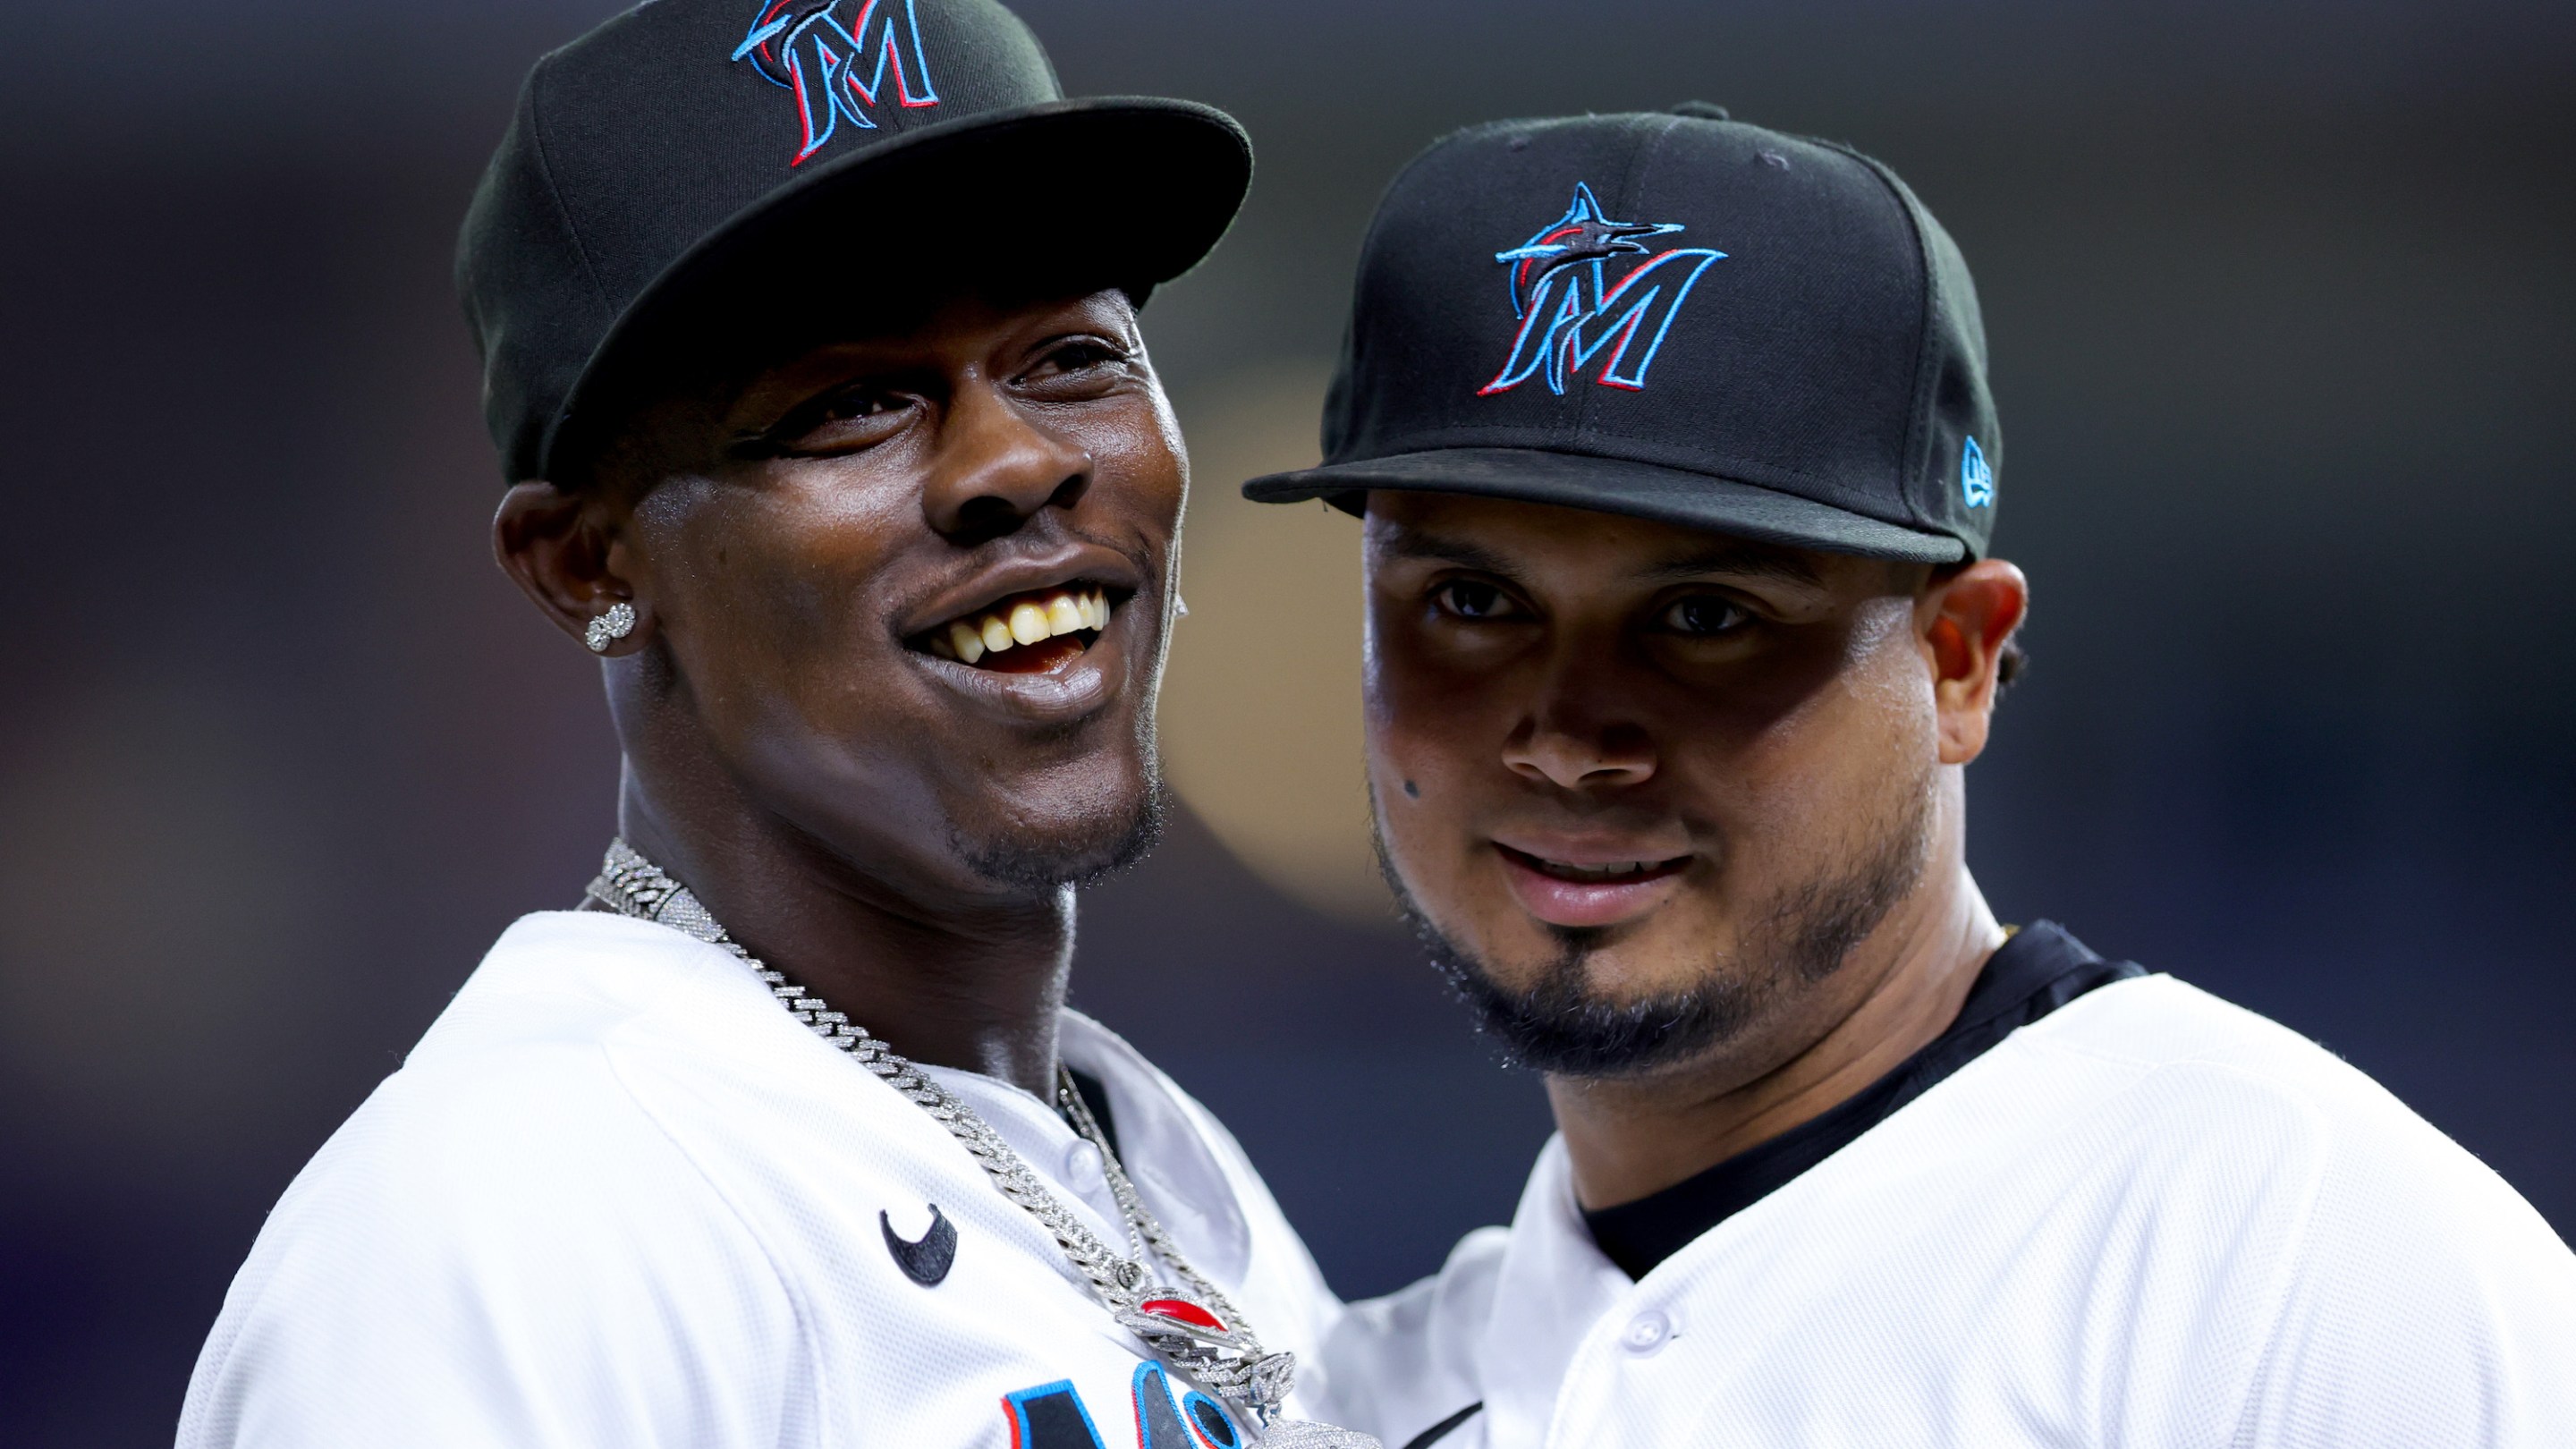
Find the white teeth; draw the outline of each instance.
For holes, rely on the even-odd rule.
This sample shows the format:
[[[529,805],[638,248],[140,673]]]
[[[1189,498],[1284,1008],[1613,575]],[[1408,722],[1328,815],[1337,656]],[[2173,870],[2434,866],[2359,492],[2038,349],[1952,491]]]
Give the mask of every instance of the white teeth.
[[[1004,613],[987,613],[974,620],[959,619],[934,632],[927,647],[936,654],[972,664],[987,654],[1070,634],[1107,629],[1113,611],[1104,591],[1059,591],[1040,600],[1019,602]]]
[[[1636,874],[1655,866],[1658,862],[1636,861],[1613,863],[1596,866],[1583,866],[1551,861],[1549,865],[1554,872],[1569,878],[1591,881],[1604,881]]]

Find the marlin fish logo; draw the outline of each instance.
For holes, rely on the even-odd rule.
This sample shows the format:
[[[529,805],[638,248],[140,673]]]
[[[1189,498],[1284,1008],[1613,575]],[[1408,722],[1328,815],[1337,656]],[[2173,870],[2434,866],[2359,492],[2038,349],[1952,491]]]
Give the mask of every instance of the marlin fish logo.
[[[1479,395],[1509,391],[1543,370],[1550,391],[1563,396],[1569,374],[1579,374],[1606,346],[1610,351],[1597,380],[1603,385],[1638,391],[1679,307],[1706,268],[1726,254],[1703,248],[1654,249],[1644,240],[1685,230],[1681,224],[1624,222],[1610,219],[1586,183],[1578,183],[1567,211],[1519,246],[1495,254],[1495,261],[1506,266],[1511,301],[1520,325],[1509,360]],[[1629,255],[1644,258],[1611,282],[1607,264]],[[1642,335],[1648,340],[1631,362],[1632,347]]]
[[[894,99],[906,109],[940,104],[923,51],[913,0],[760,0],[761,8],[730,60],[749,60],[764,78],[795,93],[803,135],[790,165],[801,164],[830,140],[843,118],[860,129],[876,129],[872,113],[891,75]],[[845,25],[836,17],[856,6],[856,21]]]

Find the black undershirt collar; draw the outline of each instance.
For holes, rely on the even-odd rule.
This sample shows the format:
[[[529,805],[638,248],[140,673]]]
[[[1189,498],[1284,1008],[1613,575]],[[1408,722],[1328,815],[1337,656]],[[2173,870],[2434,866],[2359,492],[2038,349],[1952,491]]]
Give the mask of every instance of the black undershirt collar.
[[[1074,1086],[1099,1127],[1105,1144],[1113,1157],[1119,1155],[1117,1130],[1105,1083],[1095,1074],[1076,1068],[1067,1068]]]
[[[1776,1190],[1851,1142],[2018,1029],[2098,987],[2147,973],[2135,963],[2106,961],[2053,922],[2038,921],[2020,930],[1988,959],[1953,1024],[1942,1035],[1862,1091],[1818,1116],[1647,1198],[1582,1214],[1595,1242],[1631,1278],[1640,1278],[1699,1236]]]

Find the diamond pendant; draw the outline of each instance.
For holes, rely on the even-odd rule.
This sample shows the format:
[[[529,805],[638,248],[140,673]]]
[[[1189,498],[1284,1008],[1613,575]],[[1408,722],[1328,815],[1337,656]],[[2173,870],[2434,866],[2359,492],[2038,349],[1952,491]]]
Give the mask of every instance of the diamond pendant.
[[[1188,1367],[1200,1368],[1219,1353],[1250,1355],[1248,1397],[1266,1413],[1273,1409],[1285,1392],[1294,1357],[1286,1354],[1266,1354],[1208,1307],[1175,1291],[1163,1289],[1116,1313],[1120,1323]],[[1269,1423],[1256,1440],[1257,1449],[1383,1449],[1380,1441],[1370,1435],[1312,1421],[1283,1419]]]
[[[1258,1442],[1258,1449],[1384,1449],[1380,1441],[1371,1435],[1326,1424],[1302,1420],[1281,1420],[1268,1427]]]
[[[1214,1347],[1233,1348],[1241,1347],[1241,1336],[1206,1306],[1167,1289],[1143,1298],[1132,1308],[1117,1313],[1122,1324],[1137,1332],[1156,1336],[1177,1335]]]

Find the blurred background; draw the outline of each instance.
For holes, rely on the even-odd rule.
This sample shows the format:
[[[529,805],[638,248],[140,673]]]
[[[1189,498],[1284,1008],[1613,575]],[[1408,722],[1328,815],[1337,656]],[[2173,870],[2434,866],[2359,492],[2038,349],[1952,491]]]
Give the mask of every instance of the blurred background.
[[[1714,100],[1767,125],[1848,140],[1894,163],[1964,245],[1984,295],[2008,440],[1999,546],[2035,577],[2034,665],[1973,776],[1972,862],[2006,919],[2042,917],[2286,1021],[2374,1073],[2576,1234],[2575,647],[2576,450],[2576,9],[2558,3],[1856,3],[1024,0],[1072,91],[1185,94],[1233,109],[1262,148],[1257,189],[1232,239],[1145,314],[1199,460],[1167,743],[1189,811],[1157,858],[1088,901],[1076,999],[1134,1038],[1235,1127],[1343,1292],[1380,1292],[1431,1269],[1463,1228],[1505,1218],[1547,1122],[1535,1082],[1497,1067],[1393,925],[1366,869],[1357,778],[1354,526],[1315,507],[1253,514],[1232,484],[1306,459],[1360,231],[1384,179],[1435,135],[1474,119]],[[593,670],[487,562],[496,475],[447,274],[453,227],[528,62],[610,12],[601,0],[281,0],[125,9],[0,3],[0,1443],[118,1447],[167,1442],[193,1354],[267,1207],[326,1134],[392,1068],[510,918],[575,900],[610,830],[615,761]]]

